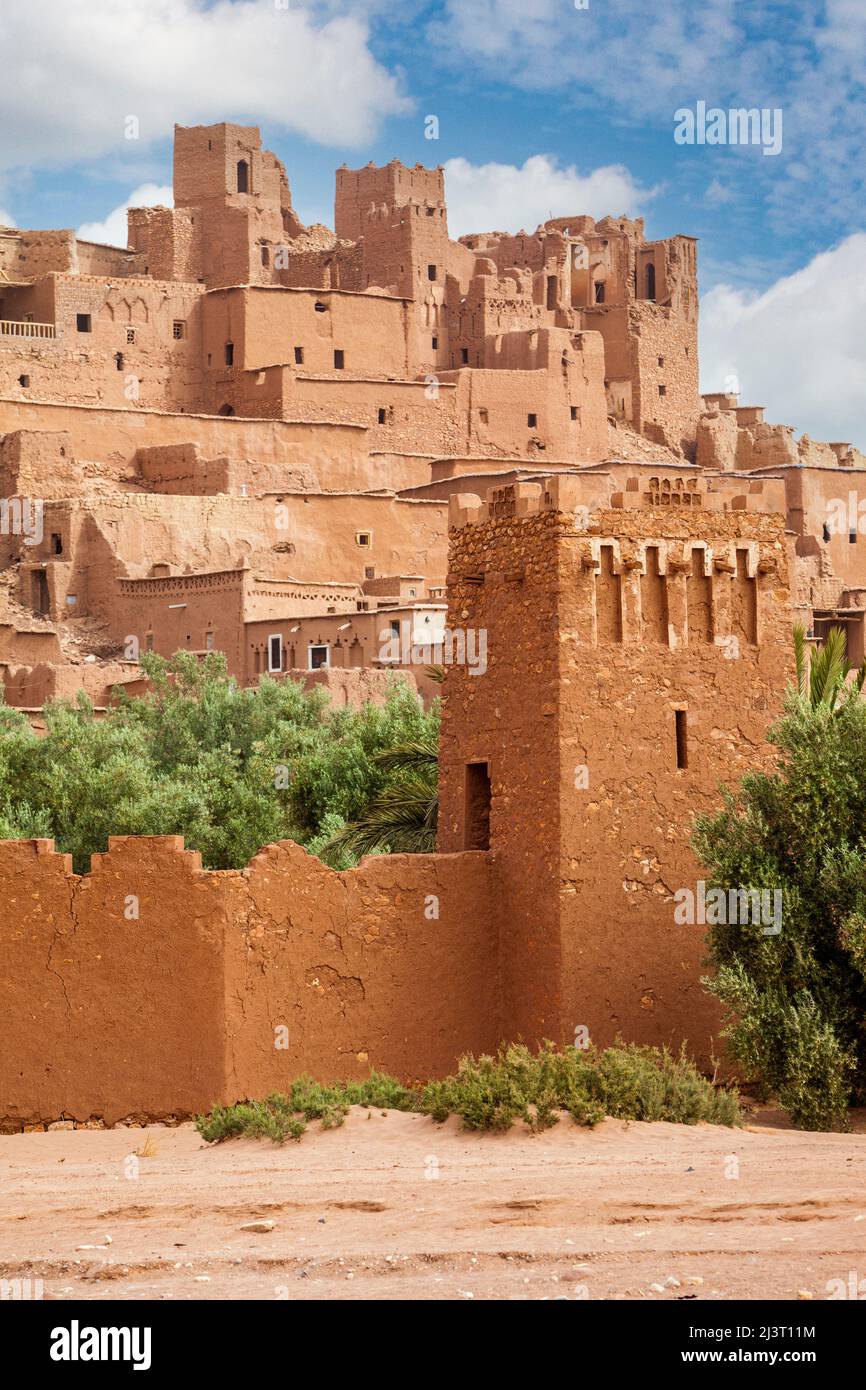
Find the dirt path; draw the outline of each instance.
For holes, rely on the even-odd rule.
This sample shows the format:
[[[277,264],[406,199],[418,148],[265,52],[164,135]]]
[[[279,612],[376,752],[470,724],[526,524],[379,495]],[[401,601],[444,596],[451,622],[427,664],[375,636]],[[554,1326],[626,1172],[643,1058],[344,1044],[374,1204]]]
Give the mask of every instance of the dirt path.
[[[309,1133],[282,1148],[250,1140],[206,1147],[192,1127],[36,1133],[0,1137],[0,1278],[42,1277],[46,1299],[288,1299],[795,1298],[802,1289],[823,1300],[831,1279],[866,1278],[866,1135],[809,1135],[755,1122],[746,1130],[607,1121],[591,1132],[565,1121],[544,1135],[475,1136],[412,1114],[353,1111],[341,1129]],[[240,1229],[255,1220],[275,1223],[262,1234]],[[129,1161],[141,1148],[154,1154]]]

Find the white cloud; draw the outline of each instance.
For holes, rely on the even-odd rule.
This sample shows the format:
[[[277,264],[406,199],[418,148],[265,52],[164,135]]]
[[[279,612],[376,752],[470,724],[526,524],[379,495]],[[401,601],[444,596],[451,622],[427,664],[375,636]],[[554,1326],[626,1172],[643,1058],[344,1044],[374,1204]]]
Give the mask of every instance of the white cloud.
[[[632,215],[653,196],[653,191],[640,188],[624,165],[609,165],[582,175],[573,165],[562,166],[551,156],[540,154],[529,157],[522,166],[494,163],[474,165],[464,158],[449,159],[444,166],[449,232],[452,238],[490,229],[515,233],[522,229],[531,232],[541,223],[551,217],[585,214],[598,218],[607,215]]]
[[[713,205],[723,205],[735,201],[736,196],[729,186],[725,185],[715,177],[707,187],[704,194],[704,202]]]
[[[720,390],[729,375],[739,378],[742,404],[764,404],[768,421],[790,424],[820,440],[848,440],[866,451],[866,340],[862,327],[866,317],[866,233],[857,233],[817,256],[802,270],[780,279],[762,294],[738,290],[726,284],[718,285],[702,297],[700,338],[702,390]]]
[[[866,55],[866,6],[862,0],[825,0],[819,6],[772,0],[746,6],[741,0],[664,0],[620,0],[614,5],[592,1],[586,10],[576,10],[568,0],[445,0],[426,30],[431,51],[443,65],[537,92],[560,93],[579,118],[581,107],[608,110],[615,123],[673,138],[675,109],[702,99],[710,106],[783,109],[784,143],[782,159],[754,159],[755,151],[743,152],[751,160],[744,181],[756,180],[780,226],[789,230],[809,182],[808,196],[827,225],[846,230],[861,224],[866,182],[866,105],[862,98],[863,66]],[[730,151],[707,147],[700,152],[708,168],[729,167]]]
[[[4,226],[13,227],[17,225],[9,212],[0,207],[0,225]]]
[[[81,239],[125,248],[128,244],[127,215],[128,208],[135,207],[173,206],[173,192],[170,186],[162,186],[152,183],[144,183],[131,192],[127,200],[111,211],[102,222],[83,223],[79,228],[77,235]]]
[[[366,19],[321,11],[312,0],[293,0],[285,10],[266,0],[62,0],[4,0],[0,8],[0,50],[4,57],[0,99],[0,130],[14,131],[14,138],[0,142],[0,166],[57,165],[137,148],[124,138],[124,121],[130,114],[138,118],[142,143],[169,136],[174,125],[232,120],[269,124],[325,144],[360,145],[374,138],[384,117],[411,109],[398,78],[381,65],[370,52]]]

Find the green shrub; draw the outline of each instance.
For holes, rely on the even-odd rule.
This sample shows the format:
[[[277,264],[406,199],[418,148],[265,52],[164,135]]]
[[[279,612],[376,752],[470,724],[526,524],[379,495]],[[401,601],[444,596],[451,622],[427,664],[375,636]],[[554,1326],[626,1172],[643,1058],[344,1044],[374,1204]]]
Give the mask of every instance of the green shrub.
[[[775,772],[747,774],[736,793],[725,792],[721,811],[697,819],[693,845],[717,888],[766,887],[782,891],[781,932],[772,936],[752,922],[708,926],[709,962],[714,972],[704,983],[728,1008],[725,1030],[731,1054],[763,1095],[777,1095],[799,1127],[811,1129],[845,1128],[849,1106],[866,1102],[866,706],[858,686],[840,686],[838,673],[827,678],[828,660],[819,654],[822,664],[813,660],[811,688],[802,672],[799,689],[787,692],[784,714],[767,735],[779,750]]]
[[[606,1115],[633,1120],[666,1120],[684,1123],[738,1124],[740,1116],[736,1091],[714,1087],[683,1054],[620,1043],[603,1051],[570,1049],[560,1052],[547,1043],[534,1055],[523,1045],[501,1045],[495,1056],[462,1057],[454,1075],[412,1091],[388,1076],[374,1072],[365,1081],[323,1086],[305,1075],[296,1080],[287,1094],[228,1107],[215,1107],[208,1116],[196,1117],[197,1129],[209,1143],[241,1136],[266,1137],[280,1143],[288,1138],[299,1139],[308,1121],[320,1119],[324,1128],[342,1123],[350,1105],[418,1111],[440,1123],[457,1114],[469,1130],[504,1132],[520,1119],[535,1133],[555,1124],[564,1110],[580,1125],[593,1126]]]

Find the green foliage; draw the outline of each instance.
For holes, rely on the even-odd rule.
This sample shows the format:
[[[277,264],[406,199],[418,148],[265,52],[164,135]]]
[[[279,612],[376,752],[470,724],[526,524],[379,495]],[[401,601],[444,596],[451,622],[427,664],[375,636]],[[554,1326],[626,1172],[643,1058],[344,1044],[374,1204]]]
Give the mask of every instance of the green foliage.
[[[848,684],[848,677],[853,669],[846,659],[847,638],[844,629],[837,627],[830,628],[823,646],[812,648],[808,664],[806,658],[806,639],[804,626],[796,624],[793,629],[797,693],[803,697],[807,697],[813,710],[823,705],[831,711],[852,695],[860,692],[866,679],[866,660],[858,668],[853,683]]]
[[[523,1045],[502,1045],[495,1056],[463,1057],[454,1076],[428,1084],[423,1093],[421,1108],[437,1120],[444,1120],[451,1113],[460,1114],[467,1129],[506,1131],[518,1117],[536,1131],[556,1122],[556,1111],[566,1110],[577,1124],[593,1125],[606,1115],[632,1120],[667,1120],[689,1124],[701,1121],[730,1125],[737,1123],[738,1103],[734,1092],[714,1088],[682,1053],[677,1057],[667,1051],[623,1043],[605,1050],[571,1048],[559,1053],[548,1043],[534,1055]]]
[[[844,1128],[848,1106],[866,1100],[866,704],[860,697],[860,675],[846,686],[839,681],[840,653],[836,649],[818,667],[814,652],[808,684],[802,652],[798,661],[798,689],[787,692],[784,714],[768,735],[779,750],[777,770],[773,774],[751,773],[744,777],[737,793],[726,792],[719,813],[697,818],[694,846],[718,888],[763,886],[782,889],[781,934],[763,936],[759,924],[729,923],[707,928],[713,975],[704,983],[728,1008],[726,1032],[732,1054],[763,1093],[777,1095],[799,1126],[811,1129]]]
[[[309,1121],[320,1120],[324,1129],[341,1125],[350,1106],[357,1105],[369,1108],[406,1110],[413,1109],[412,1093],[390,1076],[373,1071],[366,1080],[325,1086],[305,1074],[296,1079],[286,1095],[273,1094],[262,1101],[250,1102],[228,1107],[214,1107],[208,1116],[196,1116],[195,1126],[206,1142],[217,1142],[241,1136],[271,1139],[275,1144],[290,1139],[299,1140]]]
[[[242,689],[227,675],[224,655],[212,652],[202,660],[180,651],[170,662],[151,653],[141,659],[153,688],[144,698],[121,697],[119,705],[98,718],[86,696],[46,706],[46,736],[37,738],[22,715],[0,705],[0,838],[54,837],[58,850],[72,854],[76,871],[87,872],[91,853],[106,850],[109,835],[182,834],[210,868],[242,868],[264,844],[289,838],[316,850],[404,776],[379,756],[407,742],[435,746],[438,738],[438,709],[425,713],[407,684],[397,679],[384,706],[333,710],[325,693],[294,682],[263,679],[256,689]],[[348,847],[339,856],[337,867],[352,867],[357,857]]]
[[[373,760],[377,768],[392,779],[371,801],[359,817],[349,824],[336,828],[321,848],[321,857],[338,869],[345,858],[382,853],[431,853],[435,850],[438,818],[438,746],[431,736],[423,741],[412,741],[376,754]]]
[[[214,1108],[208,1116],[197,1116],[196,1125],[206,1142],[215,1142],[240,1136],[267,1137],[277,1142],[300,1137],[308,1120],[320,1119],[324,1128],[342,1123],[350,1105],[418,1111],[439,1122],[458,1114],[466,1128],[482,1131],[504,1132],[520,1119],[536,1132],[554,1125],[564,1110],[580,1125],[593,1126],[606,1115],[624,1119],[736,1125],[740,1118],[736,1091],[713,1087],[683,1054],[619,1043],[606,1051],[569,1049],[561,1052],[546,1043],[535,1055],[522,1045],[501,1045],[496,1056],[462,1057],[454,1075],[416,1090],[407,1089],[389,1076],[374,1072],[365,1081],[323,1086],[302,1075],[285,1096],[273,1095],[263,1101]]]

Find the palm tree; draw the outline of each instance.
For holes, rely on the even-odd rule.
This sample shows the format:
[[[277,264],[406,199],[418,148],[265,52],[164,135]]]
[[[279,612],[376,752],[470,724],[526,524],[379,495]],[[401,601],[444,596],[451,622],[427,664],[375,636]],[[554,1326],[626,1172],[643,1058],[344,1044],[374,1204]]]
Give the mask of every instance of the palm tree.
[[[334,834],[321,849],[320,855],[326,862],[346,854],[358,857],[374,853],[431,853],[435,851],[438,814],[438,747],[431,739],[406,743],[377,754],[373,760],[383,771],[395,776],[369,804],[357,820],[346,825]]]
[[[805,629],[798,623],[793,630],[797,689],[800,696],[808,699],[813,711],[823,707],[836,714],[842,705],[837,703],[842,695],[842,701],[861,692],[866,678],[866,659],[858,668],[853,682],[848,686],[847,680],[852,668],[846,657],[846,635],[844,629],[838,626],[830,628],[823,647],[813,648],[807,662]]]

